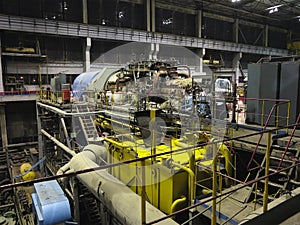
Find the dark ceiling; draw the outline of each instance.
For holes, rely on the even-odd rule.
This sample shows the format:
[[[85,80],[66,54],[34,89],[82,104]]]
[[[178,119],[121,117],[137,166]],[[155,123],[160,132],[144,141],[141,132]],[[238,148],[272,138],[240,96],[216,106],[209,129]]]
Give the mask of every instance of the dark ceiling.
[[[300,0],[240,0],[236,2],[232,2],[232,0],[158,0],[156,1],[166,4],[171,4],[187,8],[203,10],[205,12],[209,12],[233,18],[238,18],[246,20],[275,26],[295,30],[300,30]],[[269,13],[273,8],[273,12]],[[277,5],[277,11],[275,8]]]

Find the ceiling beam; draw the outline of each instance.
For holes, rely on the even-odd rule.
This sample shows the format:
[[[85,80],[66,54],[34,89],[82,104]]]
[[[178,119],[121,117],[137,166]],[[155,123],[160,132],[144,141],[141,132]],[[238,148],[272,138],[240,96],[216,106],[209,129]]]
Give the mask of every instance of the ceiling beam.
[[[242,1],[235,3],[234,4],[240,7],[241,7],[248,4],[257,1],[255,0],[244,0],[246,1]]]

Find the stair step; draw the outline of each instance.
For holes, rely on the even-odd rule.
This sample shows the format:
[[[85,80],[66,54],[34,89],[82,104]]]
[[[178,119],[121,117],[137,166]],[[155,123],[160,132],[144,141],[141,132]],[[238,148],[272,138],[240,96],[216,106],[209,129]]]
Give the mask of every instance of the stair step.
[[[300,181],[297,181],[293,179],[291,179],[290,182],[297,185],[300,185]]]
[[[262,197],[264,196],[264,193],[259,191],[257,192],[256,193],[256,194]],[[273,197],[274,196],[268,195],[268,199],[273,201],[273,200],[277,199]]]
[[[282,145],[272,145],[273,149],[285,150],[286,146],[287,145],[280,146]],[[288,149],[289,150],[293,151],[297,151],[297,149],[293,147],[289,146]]]
[[[269,172],[270,171],[273,173],[277,172],[277,169],[269,168]],[[278,172],[278,174],[285,175],[287,175],[286,172],[282,171],[280,172]]]
[[[279,161],[282,159],[277,157],[271,156],[270,155],[270,159],[271,159]],[[281,161],[286,162],[293,163],[293,161],[292,160],[284,159]]]
[[[283,188],[283,185],[269,181],[268,184],[269,185],[274,187]],[[265,183],[265,180],[261,180],[260,182]]]

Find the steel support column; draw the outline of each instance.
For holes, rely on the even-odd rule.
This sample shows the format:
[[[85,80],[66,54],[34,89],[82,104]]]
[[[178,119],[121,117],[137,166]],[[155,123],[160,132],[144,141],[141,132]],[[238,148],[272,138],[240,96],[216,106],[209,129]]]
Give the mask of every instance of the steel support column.
[[[203,12],[202,10],[198,10],[197,12],[196,19],[196,28],[197,36],[198,38],[202,38],[202,22]]]
[[[146,0],[146,7],[147,23],[147,32],[155,32],[155,0]]]
[[[157,60],[157,58],[159,51],[159,44],[151,43],[151,46],[149,54],[149,60]]]
[[[0,121],[1,131],[2,145],[3,151],[7,151],[7,147],[8,143],[7,134],[6,119],[5,108],[5,104],[0,104]]]
[[[1,52],[0,57],[0,94],[4,92],[3,79],[2,63],[2,53],[1,48],[2,50],[1,37],[0,39],[0,54]]]
[[[231,123],[236,123],[236,115],[237,93],[237,87],[239,82],[240,68],[240,60],[242,57],[242,53],[240,52],[235,54],[232,62],[232,66],[235,72],[235,75],[234,73],[232,78],[233,96],[233,104],[232,119]]]
[[[264,43],[264,47],[268,47],[269,43],[268,44],[269,40],[268,42],[269,38],[269,26],[267,25],[265,25],[264,30],[264,34],[263,39],[264,37],[263,41]]]
[[[82,19],[83,17],[83,22],[84,24],[88,24],[88,15],[87,4],[87,0],[82,0],[82,17],[83,15]]]
[[[146,0],[146,7],[147,23],[147,32],[151,32],[151,0]]]
[[[239,41],[239,19],[236,19],[233,26],[233,41],[236,43],[240,42]]]
[[[154,32],[155,32],[156,29],[154,28],[156,27],[155,22],[155,17],[156,19],[155,14],[155,7],[156,3],[155,5],[155,0],[151,0],[151,31]]]
[[[232,68],[234,69],[235,73],[232,78],[232,82],[238,84],[240,72],[240,61],[242,57],[242,52],[237,52],[239,53],[235,53],[232,61]]]
[[[39,109],[38,105],[36,105],[36,110],[37,126],[38,142],[38,147],[39,159],[41,159],[45,156],[44,153],[44,146],[43,139],[41,131],[42,127],[41,124],[41,120],[40,116]],[[40,171],[42,176],[45,176],[45,162],[41,162],[43,163],[40,163],[39,168]]]
[[[85,40],[85,51],[84,66],[84,71],[89,71],[91,66],[90,63],[90,56],[91,42],[91,38],[87,37]]]
[[[90,53],[91,43],[91,39],[92,38],[88,37],[85,39],[84,48],[85,53],[84,56],[84,71],[89,71],[90,69]],[[88,24],[88,13],[87,4],[87,0],[82,0],[82,6],[83,24]]]
[[[204,48],[200,49],[196,49],[198,50],[196,51],[198,56],[199,56],[199,75],[205,75],[205,72],[203,70],[204,66],[203,68],[203,57],[204,57],[206,53],[206,49]]]

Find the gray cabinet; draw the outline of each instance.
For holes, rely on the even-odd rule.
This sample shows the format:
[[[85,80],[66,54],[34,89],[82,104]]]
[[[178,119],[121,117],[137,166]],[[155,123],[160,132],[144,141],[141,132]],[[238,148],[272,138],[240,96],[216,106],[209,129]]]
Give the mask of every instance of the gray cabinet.
[[[246,121],[247,123],[258,124],[265,123],[273,105],[277,102],[274,101],[264,101],[264,108],[262,102],[257,99],[277,99],[279,95],[279,87],[280,67],[280,63],[258,63],[256,64],[248,64],[248,76],[247,99],[247,108]],[[268,125],[275,125],[275,117],[276,113],[274,111]]]
[[[284,99],[291,100],[290,113],[289,124],[294,124],[300,111],[300,88],[299,84],[300,76],[300,62],[284,62],[281,66],[280,87],[280,99]],[[287,108],[285,104],[284,106],[280,107],[280,109],[279,114],[281,119],[279,124],[283,126],[286,125],[286,120],[285,118],[287,114]]]

